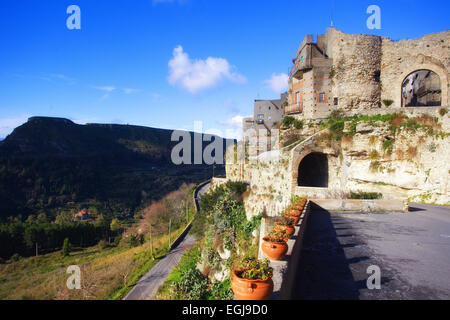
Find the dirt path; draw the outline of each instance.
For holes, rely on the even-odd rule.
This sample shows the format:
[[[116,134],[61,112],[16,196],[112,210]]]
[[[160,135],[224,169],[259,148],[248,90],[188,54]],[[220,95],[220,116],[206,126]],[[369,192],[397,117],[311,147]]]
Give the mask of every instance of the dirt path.
[[[132,290],[128,294],[123,300],[152,300],[156,294],[158,289],[167,279],[171,271],[179,262],[185,251],[193,246],[195,239],[192,235],[187,234],[180,244],[169,252],[166,256],[153,267],[147,274],[143,276]],[[198,191],[198,196],[205,194],[209,190],[210,184],[207,184]]]

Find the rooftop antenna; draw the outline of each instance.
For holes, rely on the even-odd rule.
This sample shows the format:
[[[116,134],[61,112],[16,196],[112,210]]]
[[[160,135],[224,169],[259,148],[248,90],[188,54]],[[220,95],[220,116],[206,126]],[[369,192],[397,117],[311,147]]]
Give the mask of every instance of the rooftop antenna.
[[[331,0],[331,28],[334,28],[333,20],[334,10],[334,0]]]

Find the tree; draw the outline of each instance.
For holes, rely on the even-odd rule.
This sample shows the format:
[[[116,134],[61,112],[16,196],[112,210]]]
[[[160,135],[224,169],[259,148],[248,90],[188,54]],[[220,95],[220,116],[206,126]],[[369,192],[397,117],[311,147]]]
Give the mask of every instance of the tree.
[[[62,254],[65,258],[66,257],[70,255],[71,248],[71,245],[68,238],[65,238],[64,242],[63,243]]]
[[[120,230],[121,226],[121,225],[118,219],[116,218],[114,218],[111,223],[110,226],[110,228],[112,232],[116,232]]]

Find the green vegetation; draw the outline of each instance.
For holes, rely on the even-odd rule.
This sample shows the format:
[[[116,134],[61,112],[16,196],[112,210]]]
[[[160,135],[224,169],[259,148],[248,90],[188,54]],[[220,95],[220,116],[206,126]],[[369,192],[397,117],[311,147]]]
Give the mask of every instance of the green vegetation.
[[[69,236],[66,241],[62,240],[60,246],[65,242],[64,249],[58,252],[45,253],[39,244],[40,255],[36,257],[22,258],[16,253],[4,264],[0,265],[0,299],[122,299],[144,274],[168,252],[168,218],[172,221],[171,239],[172,243],[181,233],[193,218],[192,185],[184,185],[178,190],[171,193],[162,199],[143,209],[139,213],[140,218],[137,223],[128,226],[124,233],[120,222],[101,219],[94,222],[80,222],[72,224],[81,228],[92,228],[99,224],[109,228],[110,236],[114,232],[120,232],[116,237],[109,236],[100,240],[97,245],[81,248],[78,241],[72,242]],[[65,284],[67,279],[66,268],[70,265],[79,265],[83,276],[82,290],[67,290]],[[36,223],[35,219],[31,219],[27,223]],[[70,255],[67,249],[71,241]],[[150,225],[152,225],[150,242]],[[55,222],[48,225],[57,225]]]
[[[395,140],[391,139],[385,139],[382,145],[383,146],[383,150],[388,154],[392,154]]]
[[[51,222],[57,218],[66,221],[72,221],[72,215],[84,208],[88,208],[91,213],[104,215],[109,221],[116,218],[122,222],[133,223],[136,213],[151,202],[159,200],[165,195],[178,188],[184,183],[198,183],[211,176],[212,168],[207,165],[174,165],[171,160],[171,151],[176,142],[171,141],[172,131],[159,129],[125,125],[102,125],[98,124],[78,125],[69,121],[40,118],[28,122],[17,129],[0,144],[0,220],[4,221],[9,217],[16,217],[23,221],[30,215],[45,214]],[[216,174],[221,174],[225,171],[223,165],[216,165]],[[205,141],[203,148],[209,143]]]
[[[298,129],[302,129],[304,126],[304,122],[291,116],[285,116],[282,122],[282,127],[286,129],[293,127],[293,128]]]
[[[252,234],[259,226],[262,218],[262,214],[253,218],[249,221],[247,220],[241,195],[247,191],[247,185],[242,182],[229,182],[209,192],[201,198],[200,203],[201,210],[197,215],[193,223],[192,232],[200,239],[194,248],[185,254],[177,267],[173,270],[168,279],[158,292],[157,299],[206,299],[210,300],[221,299],[232,299],[231,282],[229,277],[218,283],[213,282],[210,277],[214,272],[223,271],[223,268],[230,270],[243,256],[256,257],[258,246]],[[224,261],[219,255],[219,250],[229,250],[230,257]],[[203,269],[197,270],[197,264],[203,265]]]
[[[391,106],[394,102],[393,100],[382,100],[383,104],[387,107]]]
[[[238,264],[237,270],[239,270],[237,275],[241,278],[252,280],[264,280],[272,276],[274,270],[270,266],[270,262],[268,259],[264,259],[264,261],[261,261],[253,257],[245,257],[239,265]]]
[[[382,199],[383,197],[384,196],[380,193],[370,192],[365,192],[359,191],[357,192],[351,192],[349,198],[350,199],[356,199],[369,200],[373,200]]]
[[[442,132],[438,117],[437,119],[425,114],[412,118],[410,118],[404,114],[400,113],[387,114],[381,115],[381,114],[369,116],[369,115],[342,116],[342,113],[338,110],[334,110],[326,122],[321,123],[321,129],[329,128],[329,133],[324,133],[321,138],[327,141],[329,145],[332,141],[340,141],[344,138],[348,140],[356,134],[357,125],[363,121],[375,126],[377,122],[382,122],[388,125],[391,133],[394,138],[389,138],[383,141],[383,148],[386,154],[391,154],[394,148],[395,138],[402,130],[406,130],[413,132],[420,130],[424,131],[429,136],[436,138],[446,138],[450,133]],[[373,169],[379,170],[378,162],[373,162]],[[369,144],[374,145],[376,138],[371,137]]]
[[[62,254],[65,257],[69,256],[70,254],[71,249],[71,245],[68,238],[65,238],[63,243]]]

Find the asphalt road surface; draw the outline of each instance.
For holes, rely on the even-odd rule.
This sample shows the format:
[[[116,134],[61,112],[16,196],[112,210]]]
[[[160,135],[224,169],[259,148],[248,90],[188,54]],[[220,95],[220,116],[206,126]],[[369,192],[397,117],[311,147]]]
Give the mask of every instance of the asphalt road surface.
[[[414,204],[410,204],[412,212],[406,213],[374,214],[332,213],[315,209],[311,214],[306,233],[297,278],[294,299],[317,300],[332,300],[343,299],[347,300],[426,299],[450,299],[450,207],[444,207]],[[368,274],[367,268],[372,265],[378,266],[381,271],[381,289],[368,290],[367,285]]]
[[[156,294],[158,289],[167,279],[171,271],[179,262],[186,250],[192,247],[196,239],[188,234],[178,246],[172,250],[161,260],[144,276],[140,280],[124,299],[125,300],[152,300]],[[209,190],[210,184],[207,184],[198,191],[198,197],[204,194]]]

